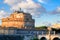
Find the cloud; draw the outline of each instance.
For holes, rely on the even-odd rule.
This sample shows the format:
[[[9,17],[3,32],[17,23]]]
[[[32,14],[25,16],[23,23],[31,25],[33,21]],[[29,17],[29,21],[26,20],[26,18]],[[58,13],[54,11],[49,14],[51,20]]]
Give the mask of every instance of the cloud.
[[[57,23],[60,23],[60,20],[58,20]]]
[[[60,14],[60,7],[57,7],[56,9],[51,12],[51,14]]]
[[[44,7],[37,3],[36,3],[32,0],[17,0],[19,1],[15,0],[10,1],[12,0],[4,0],[4,3],[8,4],[8,5],[12,7],[9,9],[14,10],[19,10],[19,8],[21,8],[25,11],[30,13],[34,16],[38,17],[39,14],[40,16],[40,14],[45,12],[46,11]]]
[[[38,2],[45,4],[46,4],[51,0],[38,0]]]
[[[42,3],[46,3],[42,0],[38,0],[38,2]]]
[[[0,19],[7,17],[9,14],[3,10],[0,10]]]
[[[60,13],[60,7],[58,7],[57,6],[56,11]]]
[[[52,25],[50,22],[43,22],[44,25],[48,26],[48,27]]]

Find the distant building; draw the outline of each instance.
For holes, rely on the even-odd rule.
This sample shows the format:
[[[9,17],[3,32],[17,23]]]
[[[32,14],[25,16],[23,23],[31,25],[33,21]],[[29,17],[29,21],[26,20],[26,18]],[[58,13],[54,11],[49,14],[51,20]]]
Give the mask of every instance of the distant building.
[[[51,26],[53,28],[60,29],[60,24],[55,24]]]
[[[8,17],[7,18],[3,18],[2,21],[2,27],[10,27],[23,28],[27,28],[28,29],[29,28],[30,29],[35,27],[34,23],[35,25],[35,21],[36,20],[32,19],[32,15],[28,14],[30,13],[25,13],[22,11],[16,11]]]

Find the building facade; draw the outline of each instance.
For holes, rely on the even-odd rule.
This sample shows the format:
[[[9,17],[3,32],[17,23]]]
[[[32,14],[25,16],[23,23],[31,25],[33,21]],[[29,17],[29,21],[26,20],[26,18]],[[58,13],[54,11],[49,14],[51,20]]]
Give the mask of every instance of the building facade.
[[[25,13],[22,11],[16,11],[9,16],[10,17],[4,18],[2,20],[2,27],[10,27],[23,28],[34,28],[34,25],[35,21],[36,20],[32,19],[32,15],[28,14],[30,13]]]
[[[54,24],[50,26],[51,28],[60,29],[60,24],[56,23],[57,24]]]

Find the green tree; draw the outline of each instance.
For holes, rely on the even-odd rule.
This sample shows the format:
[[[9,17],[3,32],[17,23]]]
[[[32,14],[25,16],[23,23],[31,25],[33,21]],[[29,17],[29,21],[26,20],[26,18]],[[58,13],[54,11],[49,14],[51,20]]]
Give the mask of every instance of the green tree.
[[[33,40],[40,40],[37,38],[33,38]]]
[[[40,26],[38,27],[34,27],[37,29],[47,29],[47,26]]]

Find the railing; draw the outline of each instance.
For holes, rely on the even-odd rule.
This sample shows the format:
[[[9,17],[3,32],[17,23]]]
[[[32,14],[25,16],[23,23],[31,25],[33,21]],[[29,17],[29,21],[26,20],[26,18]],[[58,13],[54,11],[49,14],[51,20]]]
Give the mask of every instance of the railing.
[[[23,30],[18,31],[16,30],[4,30],[0,29],[0,35],[21,35],[19,34],[26,35],[49,35],[47,34],[53,35],[60,35],[59,33],[57,34],[54,32],[56,31],[49,31],[51,32],[47,31],[32,31],[34,30],[30,31],[26,30],[27,31]]]

